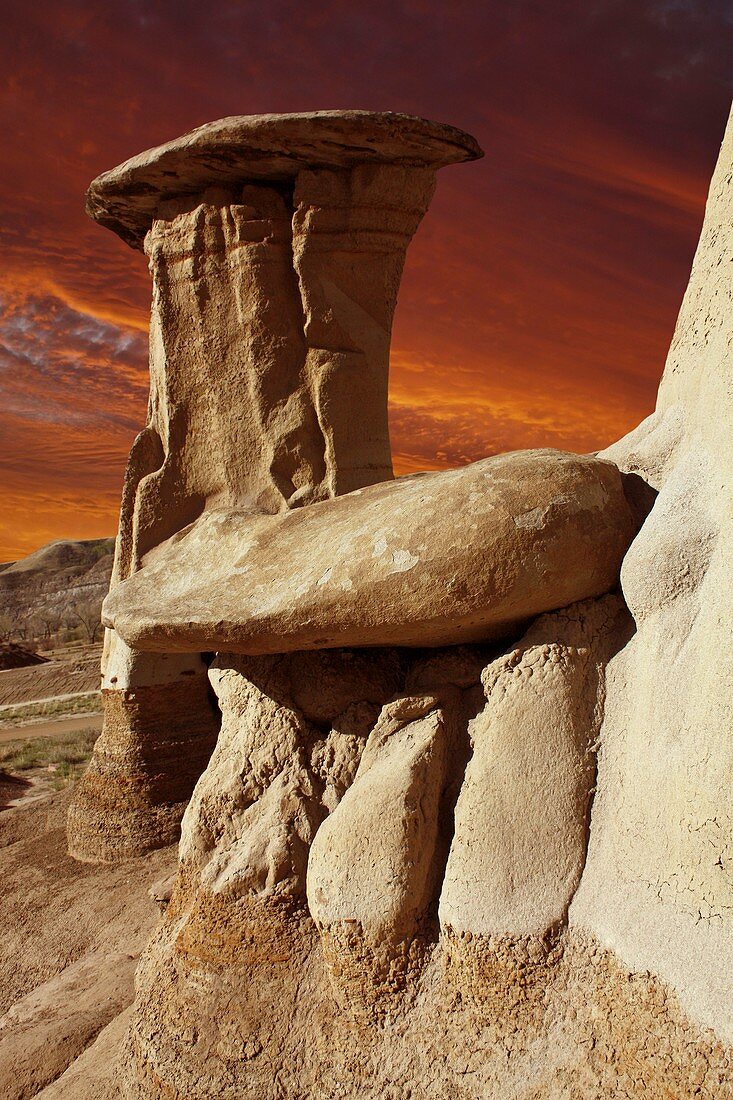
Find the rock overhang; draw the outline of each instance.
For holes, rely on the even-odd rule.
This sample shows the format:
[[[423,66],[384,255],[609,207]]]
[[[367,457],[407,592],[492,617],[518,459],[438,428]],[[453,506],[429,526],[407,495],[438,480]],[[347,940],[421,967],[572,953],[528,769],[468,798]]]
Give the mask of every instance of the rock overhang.
[[[376,484],[332,499],[270,516],[233,509],[212,510],[149,553],[138,570],[114,589],[105,603],[103,620],[135,648],[154,651],[216,651],[262,654],[326,648],[390,646],[431,647],[506,638],[537,614],[610,591],[617,583],[622,560],[639,526],[624,492],[623,477],[613,462],[547,449],[499,455],[458,469],[425,473]]]
[[[354,110],[331,110],[309,112],[226,117],[199,127],[179,137],[141,153],[97,177],[87,190],[86,209],[90,217],[117,233],[131,247],[140,249],[160,205],[167,201],[196,195],[217,187],[233,188],[252,182],[290,183],[304,170],[323,169],[340,170],[364,164],[390,164],[436,169],[452,164],[481,158],[484,152],[472,136],[452,126],[401,113]]]

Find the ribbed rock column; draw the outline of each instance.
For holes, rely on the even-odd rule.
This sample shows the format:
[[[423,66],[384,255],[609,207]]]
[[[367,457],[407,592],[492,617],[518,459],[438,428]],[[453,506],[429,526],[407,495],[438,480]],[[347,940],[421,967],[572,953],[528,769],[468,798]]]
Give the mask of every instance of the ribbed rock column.
[[[307,347],[306,370],[313,404],[324,443],[325,473],[324,496],[337,496],[393,476],[387,412],[389,357],[392,322],[407,249],[435,191],[436,174],[433,168],[365,164],[346,170],[301,171],[295,182],[293,228],[294,263],[300,282]]]

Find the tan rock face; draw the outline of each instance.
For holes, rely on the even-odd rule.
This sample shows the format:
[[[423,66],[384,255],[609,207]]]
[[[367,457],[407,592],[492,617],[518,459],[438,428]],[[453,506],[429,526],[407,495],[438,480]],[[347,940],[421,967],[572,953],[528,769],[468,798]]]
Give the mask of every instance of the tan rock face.
[[[711,186],[702,233],[659,392],[657,411],[634,434],[610,448],[609,457],[653,481],[660,491],[653,510],[625,559],[621,576],[623,592],[637,627],[633,640],[611,661],[588,864],[570,912],[571,921],[613,947],[626,966],[658,974],[677,991],[686,1010],[733,1043],[733,886],[730,839],[733,816],[732,668],[731,575],[733,568],[733,466],[731,455],[733,328],[733,119],[729,124]]]
[[[356,920],[374,941],[386,935],[399,934],[423,915],[431,899],[431,882],[437,836],[438,808],[445,780],[447,743],[443,718],[437,697],[400,697],[385,707],[364,748],[354,781],[337,808],[318,831],[318,842],[311,847],[308,871],[308,899],[311,913],[318,924]]]
[[[437,645],[504,636],[537,613],[605,592],[616,583],[621,560],[636,529],[617,467],[591,458],[547,450],[497,456],[458,470],[412,476],[276,518],[210,512],[186,532],[147,557],[143,568],[111,592],[104,609],[105,620],[134,647],[171,650],[214,649],[261,653],[346,645]]]
[[[203,889],[212,894],[304,897],[308,851],[317,829],[328,812],[335,808],[354,778],[364,746],[382,705],[393,695],[403,681],[403,662],[396,651],[375,651],[372,655],[340,651],[318,655],[317,676],[310,692],[302,687],[309,670],[302,654],[282,657],[247,658],[221,654],[210,673],[222,711],[222,729],[205,778],[197,786],[184,819],[180,852],[188,874],[199,876]]]
[[[474,749],[455,810],[455,828],[440,899],[441,926],[462,934],[519,938],[560,931],[566,923],[568,907],[579,884],[585,862],[592,790],[595,783],[595,751],[603,712],[604,670],[610,653],[629,637],[630,619],[619,597],[610,596],[538,618],[518,644],[485,668],[482,678],[487,703],[468,728]]]
[[[236,495],[247,486],[274,484],[270,459],[240,473],[216,496],[238,454],[217,470],[184,434],[178,442],[184,506],[172,519],[156,504],[160,526],[131,548],[108,606],[109,620],[129,642],[153,649],[224,646],[210,673],[222,712],[222,734],[183,818],[180,873],[142,965],[121,1074],[126,1100],[268,1097],[474,1100],[675,1096],[730,1100],[732,1089],[730,825],[731,492],[729,359],[733,345],[733,131],[729,131],[715,176],[703,236],[654,418],[608,454],[636,477],[624,482],[612,462],[548,452],[506,456],[462,470],[342,491],[325,474],[321,489],[261,515]],[[397,261],[374,260],[376,297],[342,258],[364,230],[371,250],[378,229],[353,203],[388,176],[368,168],[312,161],[293,189],[307,215],[293,220],[293,267],[300,279],[306,391],[338,471],[363,449],[324,429],[330,374],[316,385],[323,348],[333,369],[385,354],[383,343],[347,341],[361,309],[384,319]],[[122,169],[117,182],[169,165],[175,186],[185,141]],[[208,180],[218,132],[190,137]],[[144,196],[125,225],[132,240],[146,227]],[[201,488],[201,512],[167,537],[165,523],[180,523]],[[394,648],[445,641],[469,643],[440,650]],[[637,538],[633,536],[653,493],[660,493]],[[139,444],[154,459],[156,433]],[[180,407],[197,408],[195,385]],[[133,492],[132,520],[144,495]],[[306,453],[284,448],[290,463]]]
[[[387,418],[387,382],[392,319],[406,248],[433,194],[434,171],[384,165],[337,172],[306,172],[297,178],[294,201],[265,185],[247,184],[234,194],[215,188],[194,199],[170,200],[159,209],[145,240],[153,281],[150,420],[134,450],[128,475],[129,516],[123,516],[122,528],[131,527],[131,545],[119,573],[124,577],[151,547],[196,519],[204,508],[234,507],[258,513],[274,513],[392,477]]]
[[[308,908],[321,934],[337,992],[341,992],[348,1006],[359,1011],[359,992],[368,1010],[384,987],[393,995],[411,960],[411,949],[422,928],[435,893],[440,809],[446,783],[449,745],[444,716],[436,696],[402,697],[385,706],[365,746],[354,781],[334,811],[321,825],[311,846],[307,874]],[[362,981],[354,985],[353,972],[362,971]]]
[[[150,354],[151,388],[148,424],[133,446],[123,495],[116,577],[126,578],[146,552],[196,519],[204,510],[232,508],[259,513],[275,513],[392,477],[387,418],[387,382],[392,319],[407,246],[431,199],[439,166],[482,155],[473,138],[451,128],[406,116],[363,112],[318,112],[302,115],[240,117],[221,120],[133,159],[91,183],[88,213],[149,255],[153,287]]]
[[[283,1095],[382,1100],[386,1094],[440,1097],[646,1097],[673,1087],[677,1094],[729,1099],[729,1061],[719,1042],[687,1021],[674,996],[649,974],[631,975],[596,941],[561,926],[584,857],[594,740],[602,710],[604,661],[619,640],[616,628],[628,622],[620,600],[610,596],[543,618],[502,656],[468,647],[422,652],[381,650],[222,658],[212,673],[224,715],[223,737],[185,815],[180,879],[138,975],[137,999],[123,1061],[125,1097],[197,1096],[202,1089],[244,1097],[269,1095],[275,1065]],[[350,696],[307,705],[318,726],[293,701],[292,692],[317,656],[325,683],[341,676]],[[460,903],[452,864],[460,855],[467,888],[453,927],[437,926],[435,902]],[[342,702],[353,716],[363,704],[358,695],[392,692],[397,684],[395,700],[374,704],[360,729],[343,717],[325,718]],[[537,673],[542,685],[521,709],[512,670],[526,687]],[[520,792],[512,808],[497,789],[502,775]],[[339,773],[339,797],[326,806],[323,782]],[[477,732],[468,777],[463,781],[469,728]],[[518,763],[489,774],[498,752]],[[455,846],[441,887],[446,847],[452,835]],[[517,882],[507,890],[505,867],[513,868]],[[462,785],[454,831],[451,807]],[[477,826],[469,843],[468,818]],[[535,660],[550,647],[551,660]]]
[[[393,477],[387,420],[387,385],[391,326],[406,249],[432,197],[437,167],[482,155],[470,136],[425,120],[364,112],[315,114],[225,119],[141,156],[93,182],[87,199],[90,214],[147,253],[153,282],[148,423],[133,444],[125,477],[111,589],[135,571],[146,553],[205,514],[273,514]],[[135,836],[152,843],[156,817],[161,818],[161,844],[171,842],[169,823],[179,821],[182,805],[159,803],[143,829],[126,780],[136,758],[162,770],[154,789],[188,795],[210,747],[213,721],[200,672],[179,698],[164,676],[156,693],[155,664],[133,655],[146,670],[148,706],[137,688],[133,716],[126,697],[107,696],[108,720],[72,820],[71,849],[76,855],[127,851]],[[158,746],[160,699],[167,698],[172,744],[187,744],[186,780],[165,773],[172,763]],[[209,649],[193,641],[185,651]],[[183,698],[190,716],[179,717]]]

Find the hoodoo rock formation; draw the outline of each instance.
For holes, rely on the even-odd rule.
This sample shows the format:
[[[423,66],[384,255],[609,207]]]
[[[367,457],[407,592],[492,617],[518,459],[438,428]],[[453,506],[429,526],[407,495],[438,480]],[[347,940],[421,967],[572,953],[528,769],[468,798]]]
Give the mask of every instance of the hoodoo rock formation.
[[[406,249],[432,197],[438,167],[482,155],[474,139],[453,128],[405,116],[355,111],[224,119],[137,157],[91,183],[88,212],[148,255],[153,284],[150,344],[149,422],[133,443],[125,478],[111,590],[138,569],[145,554],[201,517],[236,511],[257,516],[282,512],[393,477],[386,411],[391,326]],[[111,859],[153,846],[155,827],[138,829],[137,818],[168,820],[164,844],[180,821],[181,796],[188,798],[217,733],[200,662],[179,668],[149,659],[110,635],[103,670],[105,725],[92,766],[80,787],[70,818],[70,847],[80,859]],[[170,750],[187,760],[171,787]],[[195,641],[177,649],[211,650]]]
[[[89,212],[149,255],[154,280],[149,424],[133,447],[123,497],[115,572],[106,606],[108,690],[125,690],[124,705],[109,701],[105,729],[70,816],[70,848],[82,858],[116,858],[169,840],[200,772],[182,821],[179,870],[169,903],[138,970],[136,1000],[118,1071],[126,1100],[417,1098],[449,1100],[604,1100],[619,1097],[732,1098],[733,938],[730,572],[733,560],[730,374],[733,343],[733,120],[713,181],[700,245],[653,417],[600,457],[540,451],[501,456],[455,471],[393,480],[385,416],[389,335],[405,249],[430,199],[437,167],[481,155],[473,139],[448,127],[390,114],[326,112],[223,120],[136,158],[93,183]],[[206,666],[222,719],[218,738],[203,676]]]

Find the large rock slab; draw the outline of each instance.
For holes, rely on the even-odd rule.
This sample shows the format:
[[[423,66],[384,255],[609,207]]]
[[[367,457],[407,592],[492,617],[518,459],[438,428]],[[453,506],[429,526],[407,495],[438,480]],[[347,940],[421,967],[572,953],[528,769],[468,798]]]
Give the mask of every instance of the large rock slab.
[[[413,476],[373,486],[330,501],[271,517],[213,511],[147,556],[143,567],[109,594],[103,617],[132,646],[153,650],[203,651],[212,649],[259,654],[318,648],[383,645],[430,646],[500,637],[531,616],[609,591],[616,584],[621,561],[636,529],[617,467],[592,457],[540,449],[498,456],[461,469]]]

